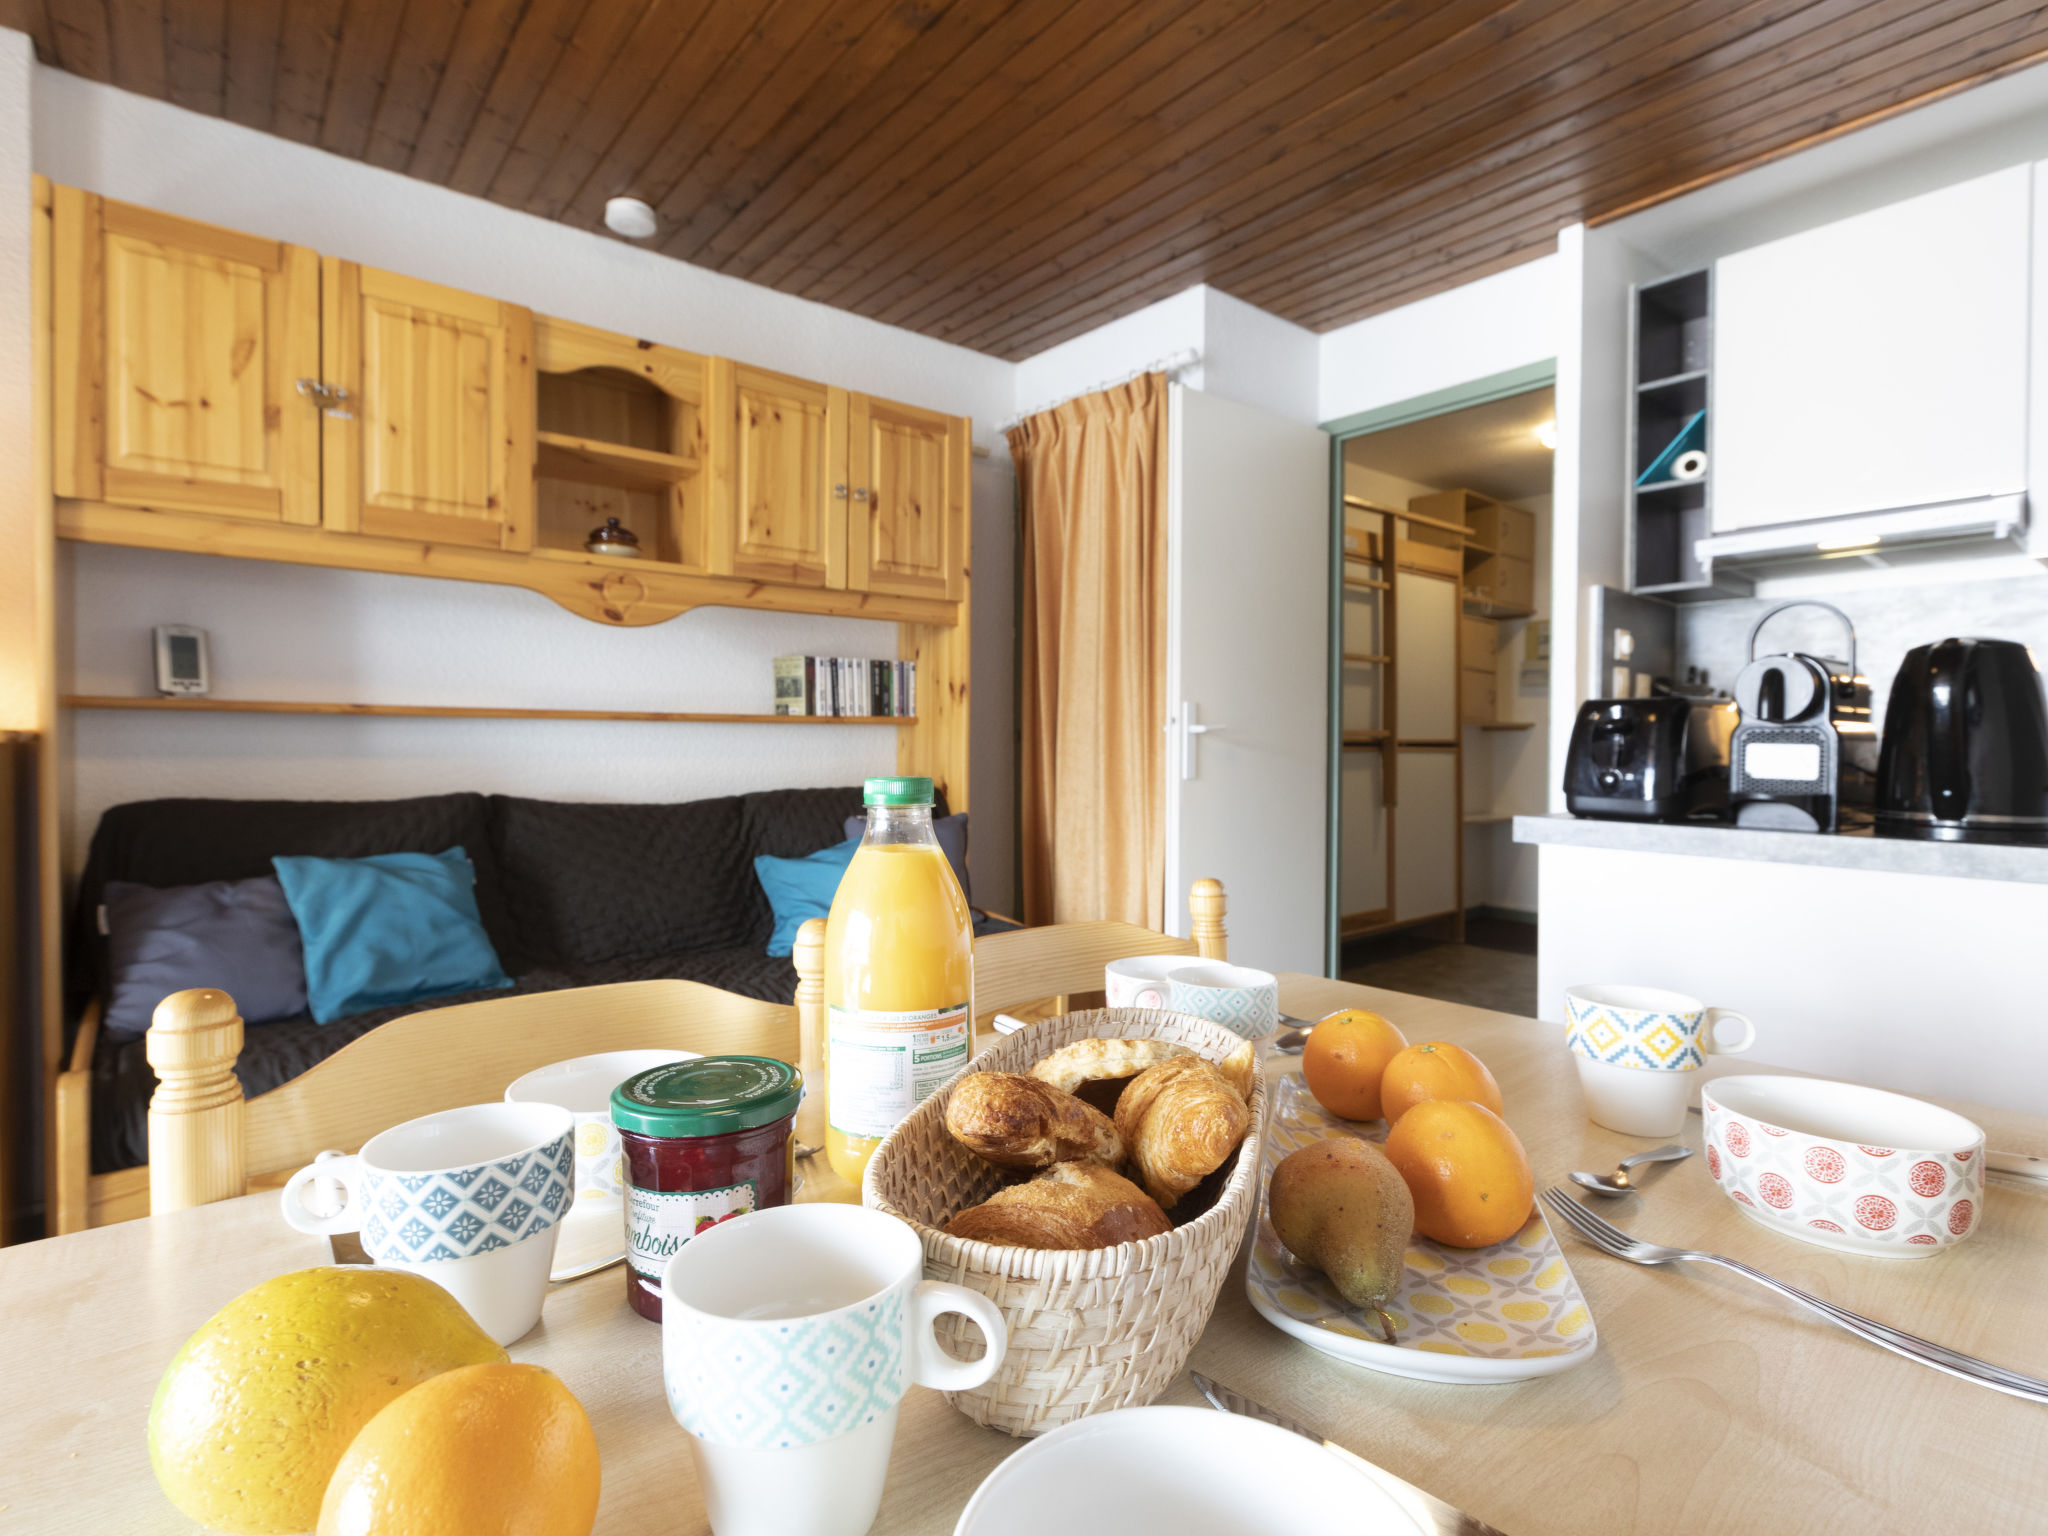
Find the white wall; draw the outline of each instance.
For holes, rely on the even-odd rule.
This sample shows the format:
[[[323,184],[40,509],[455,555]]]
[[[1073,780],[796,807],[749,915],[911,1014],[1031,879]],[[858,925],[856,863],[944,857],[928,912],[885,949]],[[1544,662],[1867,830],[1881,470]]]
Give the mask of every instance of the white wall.
[[[1318,419],[1329,422],[1556,357],[1559,349],[1562,263],[1552,254],[1324,334],[1319,339]]]
[[[974,417],[980,441],[1013,406],[1012,364],[696,268],[629,245],[42,67],[33,78],[34,168],[60,182],[531,306],[538,311]],[[707,607],[651,628],[615,629],[578,620],[537,594],[485,585],[273,566],[255,583],[246,563],[137,551],[79,548],[64,574],[69,685],[80,691],[148,692],[142,637],[154,622],[187,621],[209,628],[222,696],[409,702],[708,710],[765,709],[772,657],[783,652],[893,655],[893,624]],[[381,797],[458,788],[581,799],[685,799],[748,787],[845,783],[895,768],[893,729],[863,728],[147,716],[98,714],[78,718],[71,742],[73,852],[107,803],[166,794]],[[992,906],[1013,904],[1014,475],[1003,453],[974,464],[974,786],[976,895]],[[26,313],[6,302],[4,240],[0,240],[0,314],[26,328]],[[28,95],[0,90],[0,146],[6,122]],[[0,352],[0,412],[15,351]]]

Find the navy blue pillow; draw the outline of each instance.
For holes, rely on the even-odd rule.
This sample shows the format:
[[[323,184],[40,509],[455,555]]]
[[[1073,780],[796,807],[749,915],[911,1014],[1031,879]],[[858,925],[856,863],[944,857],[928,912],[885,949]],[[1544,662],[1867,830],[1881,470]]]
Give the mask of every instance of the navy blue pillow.
[[[308,995],[315,1022],[323,1024],[369,1010],[463,992],[512,987],[480,922],[474,892],[475,870],[460,846],[436,855],[406,852],[351,859],[281,856],[272,860],[303,941]]]
[[[110,880],[103,890],[111,982],[101,1029],[113,1039],[138,1039],[148,1031],[155,1007],[168,994],[189,988],[212,987],[229,993],[247,1024],[303,1017],[308,1005],[305,967],[299,931],[278,879],[265,877],[164,888]]]
[[[972,906],[972,897],[967,866],[969,837],[969,813],[958,813],[933,820],[934,834],[960,886],[964,899]],[[857,839],[865,835],[866,815],[847,817],[844,826],[847,836]]]

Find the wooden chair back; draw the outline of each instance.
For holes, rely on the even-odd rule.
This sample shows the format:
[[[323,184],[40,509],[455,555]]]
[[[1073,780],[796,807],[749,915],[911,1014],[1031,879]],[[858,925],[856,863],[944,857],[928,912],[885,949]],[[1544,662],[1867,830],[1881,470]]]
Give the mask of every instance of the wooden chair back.
[[[209,989],[176,993],[160,1004],[145,1048],[161,1079],[149,1113],[151,1214],[227,1198],[279,1181],[326,1149],[352,1150],[392,1125],[443,1109],[500,1099],[509,1082],[529,1071],[572,1056],[615,1050],[660,1048],[798,1058],[796,1009],[681,980],[650,980],[484,1000],[409,1015],[380,1026],[291,1081],[245,1104],[233,1071],[244,1029],[229,995]]]

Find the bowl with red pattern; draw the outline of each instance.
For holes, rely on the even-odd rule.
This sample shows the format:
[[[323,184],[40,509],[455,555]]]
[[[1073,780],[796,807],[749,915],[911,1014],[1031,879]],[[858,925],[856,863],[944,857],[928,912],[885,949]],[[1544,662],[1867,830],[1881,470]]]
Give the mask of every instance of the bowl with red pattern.
[[[1744,1214],[1788,1235],[1840,1251],[1895,1258],[1928,1257],[1967,1237],[1980,1222],[1983,1202],[1984,1133],[1961,1115],[1904,1095],[1844,1082],[1776,1075],[1732,1075],[1701,1087],[1708,1171]]]

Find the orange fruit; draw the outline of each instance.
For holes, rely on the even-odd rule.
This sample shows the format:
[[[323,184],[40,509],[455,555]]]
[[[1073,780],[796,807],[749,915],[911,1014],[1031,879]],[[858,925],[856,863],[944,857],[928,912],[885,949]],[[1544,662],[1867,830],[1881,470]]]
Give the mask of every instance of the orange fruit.
[[[510,1363],[467,1366],[445,1372],[396,1397],[361,1429],[334,1470],[319,1513],[318,1536],[447,1536],[451,1533],[492,1533],[496,1536],[588,1536],[594,1523],[600,1488],[599,1454],[592,1426],[579,1401],[553,1373],[535,1365]]]
[[[1344,1009],[1328,1014],[1313,1027],[1302,1052],[1302,1075],[1316,1100],[1333,1114],[1349,1120],[1376,1120],[1382,1116],[1382,1077],[1389,1062],[1405,1049],[1407,1042],[1399,1030],[1384,1017],[1364,1009]]]
[[[1497,1115],[1503,1112],[1503,1099],[1494,1077],[1478,1058],[1462,1048],[1446,1042],[1430,1042],[1406,1048],[1387,1063],[1382,1082],[1380,1101],[1390,1126],[1411,1108],[1422,1101],[1443,1099],[1468,1101],[1484,1105]]]
[[[1389,1133],[1383,1150],[1408,1186],[1414,1203],[1415,1231],[1438,1242],[1460,1248],[1483,1248],[1513,1237],[1530,1217],[1534,1196],[1533,1174],[1524,1150],[1512,1130],[1490,1109],[1470,1101],[1424,1100],[1399,1118]]]

